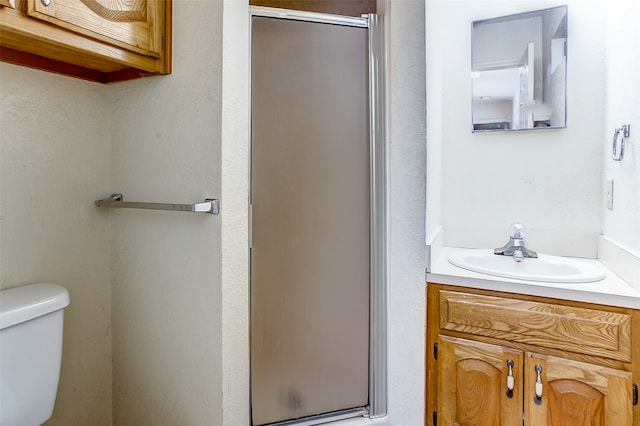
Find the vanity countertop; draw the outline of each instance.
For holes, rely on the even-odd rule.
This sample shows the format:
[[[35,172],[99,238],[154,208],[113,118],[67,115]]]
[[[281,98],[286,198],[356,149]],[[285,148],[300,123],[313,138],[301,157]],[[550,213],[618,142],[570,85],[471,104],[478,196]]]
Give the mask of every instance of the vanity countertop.
[[[437,247],[432,250],[430,271],[426,275],[427,282],[454,285],[482,289],[546,297],[630,308],[640,308],[640,291],[632,287],[596,259],[579,259],[585,262],[594,264],[603,269],[606,275],[604,279],[596,282],[582,283],[562,283],[530,281],[496,277],[471,271],[455,266],[448,261],[448,256],[458,250],[467,250],[453,247]]]

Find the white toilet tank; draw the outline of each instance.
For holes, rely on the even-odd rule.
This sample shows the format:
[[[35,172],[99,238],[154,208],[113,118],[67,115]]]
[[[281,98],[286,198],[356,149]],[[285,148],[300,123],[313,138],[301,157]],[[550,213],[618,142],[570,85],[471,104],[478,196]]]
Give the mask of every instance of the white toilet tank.
[[[62,356],[63,310],[69,303],[69,295],[66,289],[58,285],[50,283],[37,283],[0,291],[0,426],[39,426],[52,416],[56,396]]]

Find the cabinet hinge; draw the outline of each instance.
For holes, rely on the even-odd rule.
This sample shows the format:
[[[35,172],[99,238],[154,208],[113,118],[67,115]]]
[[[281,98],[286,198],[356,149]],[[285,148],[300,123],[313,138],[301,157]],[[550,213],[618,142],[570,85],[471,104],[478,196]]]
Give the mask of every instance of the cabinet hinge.
[[[438,344],[439,343],[435,342],[433,348],[433,355],[435,360],[439,359],[438,358]]]
[[[432,418],[433,426],[437,426],[438,420],[438,415],[437,411],[433,411],[432,416]]]
[[[633,397],[632,395],[633,400],[633,404],[634,406],[638,404],[638,388],[637,384],[633,384],[632,387]]]

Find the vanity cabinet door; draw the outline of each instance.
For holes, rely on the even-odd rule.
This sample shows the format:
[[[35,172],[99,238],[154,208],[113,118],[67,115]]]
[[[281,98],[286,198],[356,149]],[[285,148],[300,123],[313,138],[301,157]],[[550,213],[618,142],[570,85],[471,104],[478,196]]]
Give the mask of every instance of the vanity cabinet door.
[[[546,426],[562,425],[567,426],[633,426],[632,399],[632,374],[628,372],[581,362],[550,356],[527,354],[524,367],[525,397],[525,425]],[[537,366],[540,372],[535,371]],[[536,395],[541,390],[541,395]]]
[[[438,363],[438,425],[447,426],[461,425],[470,426],[522,426],[522,374],[523,352],[488,344],[444,336],[439,336]]]
[[[29,17],[39,19],[83,35],[148,56],[159,57],[163,50],[163,37],[165,0],[132,0],[128,1],[114,0],[27,0]]]

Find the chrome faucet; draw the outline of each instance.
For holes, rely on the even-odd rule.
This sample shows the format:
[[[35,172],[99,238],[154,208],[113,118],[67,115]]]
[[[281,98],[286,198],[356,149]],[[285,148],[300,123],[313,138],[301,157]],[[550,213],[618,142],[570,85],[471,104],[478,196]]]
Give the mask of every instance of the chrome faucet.
[[[533,258],[537,258],[538,256],[536,252],[525,247],[524,239],[525,227],[519,223],[513,223],[510,228],[510,241],[502,247],[494,249],[494,254],[499,255],[512,256],[516,262],[521,262],[526,257]]]

